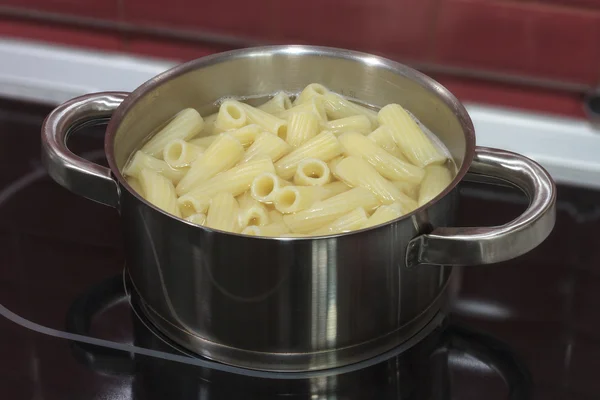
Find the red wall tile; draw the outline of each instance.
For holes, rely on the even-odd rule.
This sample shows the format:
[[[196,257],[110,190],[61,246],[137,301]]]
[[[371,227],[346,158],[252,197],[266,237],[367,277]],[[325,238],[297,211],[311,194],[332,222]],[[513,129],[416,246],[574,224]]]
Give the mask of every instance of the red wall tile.
[[[548,4],[553,4],[565,6],[569,7],[582,8],[591,8],[600,9],[600,0],[523,0],[525,1],[541,3]]]
[[[229,50],[229,48],[204,45],[177,41],[175,40],[167,40],[145,37],[139,37],[135,36],[127,39],[125,43],[125,51],[138,55],[154,57],[171,60],[184,62],[219,52]]]
[[[38,22],[27,22],[0,18],[0,37],[18,38],[80,47],[96,49],[117,51],[122,49],[121,36],[116,33],[73,28],[55,24],[45,24]]]
[[[119,0],[0,0],[0,5],[5,6],[10,6],[22,9],[51,12],[56,13],[107,19],[118,19],[118,8]]]
[[[555,114],[580,118],[587,118],[583,108],[582,96],[575,93],[556,92],[551,90],[531,88],[523,86],[498,83],[472,79],[451,77],[451,76],[434,74],[431,76],[448,89],[461,101],[521,109],[530,111]]]
[[[124,16],[126,21],[146,25],[159,25],[182,29],[231,35],[240,35],[269,43],[310,43],[358,49],[379,53],[403,55],[407,57],[425,59],[429,53],[431,22],[436,0],[376,0],[372,1],[356,0],[308,0],[301,2],[292,2],[272,0],[200,3],[192,0],[172,0],[166,8],[163,2],[147,2],[143,0],[127,0],[124,5]]]
[[[547,7],[534,4],[507,2],[468,0],[445,0],[441,5],[440,14],[436,37],[435,62],[466,67],[470,67],[584,83],[596,84],[600,74],[600,13],[575,11],[557,7]]]

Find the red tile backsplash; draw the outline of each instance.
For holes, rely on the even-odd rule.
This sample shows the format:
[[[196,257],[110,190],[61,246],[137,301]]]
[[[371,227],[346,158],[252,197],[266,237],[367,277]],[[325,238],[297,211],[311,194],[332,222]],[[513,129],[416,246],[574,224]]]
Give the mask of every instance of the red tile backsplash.
[[[37,22],[25,21],[21,21],[10,19],[3,19],[0,15],[0,37],[16,38],[20,38],[37,41],[53,43],[78,47],[116,51],[120,51],[122,47],[121,35],[117,33],[105,31],[89,30],[78,29],[56,24],[44,24]]]
[[[1,0],[0,5],[5,6],[9,6],[27,10],[42,11],[63,14],[89,17],[114,20],[118,19],[118,13],[120,0],[27,0]]]
[[[125,43],[125,50],[129,53],[183,62],[198,58],[219,52],[229,50],[229,48],[204,45],[193,43],[188,43],[172,40],[151,38],[142,36],[133,36],[128,38]]]
[[[600,13],[575,11],[554,7],[541,7],[537,4],[531,5],[523,3],[471,0],[446,0],[441,3],[440,14],[436,37],[435,61],[439,63],[465,67],[469,67],[583,83],[596,84],[600,75]]]

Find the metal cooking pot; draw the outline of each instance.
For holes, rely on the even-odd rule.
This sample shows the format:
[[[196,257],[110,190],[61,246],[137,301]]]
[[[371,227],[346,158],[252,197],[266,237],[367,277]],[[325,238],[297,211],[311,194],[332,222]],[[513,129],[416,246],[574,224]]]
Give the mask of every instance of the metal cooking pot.
[[[401,344],[421,329],[444,307],[448,283],[453,266],[496,263],[522,255],[540,244],[551,232],[555,219],[555,186],[549,174],[533,160],[507,151],[476,147],[473,125],[463,105],[441,85],[417,71],[387,59],[345,50],[304,46],[278,46],[231,51],[185,63],[150,80],[131,93],[107,92],[82,96],[62,104],[48,116],[42,128],[43,159],[51,176],[60,184],[78,194],[118,209],[121,215],[129,274],[147,317],[166,335],[185,347],[211,359],[243,367],[269,370],[294,371],[332,368],[365,360]],[[447,146],[459,170],[451,185],[431,202],[412,213],[381,226],[328,237],[275,239],[244,236],[193,225],[155,208],[132,190],[120,172],[131,154],[151,132],[183,108],[194,107],[203,115],[215,111],[215,101],[224,96],[252,96],[284,90],[295,93],[311,82],[320,82],[333,90],[377,107],[396,102],[408,109]],[[467,177],[484,182],[498,179],[514,184],[527,193],[531,204],[516,220],[497,227],[454,228],[457,204],[456,184]],[[96,165],[73,154],[66,145],[69,134],[82,125],[108,120],[105,149],[110,168]]]

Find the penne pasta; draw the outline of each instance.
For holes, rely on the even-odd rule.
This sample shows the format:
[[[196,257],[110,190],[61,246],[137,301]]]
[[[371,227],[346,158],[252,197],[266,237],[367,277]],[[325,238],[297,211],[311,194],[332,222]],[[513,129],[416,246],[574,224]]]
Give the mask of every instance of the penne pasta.
[[[395,142],[409,161],[413,164],[422,168],[433,163],[445,163],[446,157],[439,152],[431,141],[414,120],[403,107],[397,104],[388,104],[380,110],[378,115],[381,124],[389,127],[393,138]]]
[[[239,224],[240,228],[244,228],[250,225],[260,225],[258,226],[267,225],[270,221],[269,214],[264,204],[261,203],[254,199],[249,192],[247,192],[239,196],[238,200],[239,208]]]
[[[292,213],[309,208],[311,206],[317,201],[323,198],[324,193],[319,186],[312,187],[308,186],[296,186],[290,185],[279,189],[274,193],[273,202],[276,210],[284,214]]]
[[[242,104],[234,100],[226,100],[221,105],[216,118],[214,132],[219,133],[230,130],[241,128],[247,124],[248,119],[246,111],[241,105]]]
[[[357,115],[363,115],[367,117],[371,123],[371,127],[375,128],[379,126],[379,124],[377,112],[360,105],[352,102],[333,92],[330,92],[324,95],[326,113],[328,118],[333,120],[340,119]]]
[[[201,132],[202,136],[210,136],[214,134],[215,134],[215,124],[218,113],[214,113],[204,118],[204,124],[203,128]]]
[[[336,135],[339,135],[346,132],[356,132],[365,135],[370,133],[372,129],[371,123],[369,119],[364,115],[357,115],[348,117],[334,120],[328,122],[324,125],[324,129],[330,131]]]
[[[163,153],[163,160],[173,168],[180,168],[189,166],[194,161],[205,151],[205,148],[192,144],[180,139],[174,139],[165,146]]]
[[[308,233],[316,230],[332,222],[356,208],[361,207],[366,211],[370,211],[380,205],[378,199],[368,190],[361,187],[357,187],[327,199],[318,202],[308,209],[292,214],[288,214],[283,217],[285,223],[293,233]]]
[[[204,225],[206,221],[206,215],[204,214],[193,214],[185,218],[186,221],[193,223],[197,225]]]
[[[349,185],[355,187],[362,187],[370,191],[384,204],[390,204],[402,197],[407,197],[403,193],[390,182],[384,178],[367,162],[360,158],[351,156],[344,159],[338,163],[332,171],[335,176]]]
[[[254,142],[259,135],[265,131],[259,126],[255,124],[251,124],[230,132],[231,135],[240,141],[241,144],[246,148],[250,147]]]
[[[442,145],[429,137],[429,132],[407,111],[397,104],[389,104],[377,112],[331,91],[321,84],[313,83],[306,86],[293,102],[285,91],[277,92],[260,106],[255,107],[231,98],[223,99],[217,112],[202,118],[194,109],[188,108],[179,113],[134,153],[122,171],[131,189],[161,209],[194,224],[252,236],[284,238],[334,234],[380,225],[411,213],[418,207],[429,202],[448,187],[454,174]]]
[[[181,215],[177,202],[177,198],[173,184],[170,180],[158,173],[148,168],[141,169],[141,171],[138,178],[144,194],[144,198],[149,202],[164,211],[181,218]]]
[[[324,235],[340,233],[361,229],[365,227],[369,220],[368,216],[363,207],[359,207],[354,210],[344,215],[332,222],[310,233],[313,235]]]
[[[395,157],[401,160],[401,161],[408,162],[408,161],[400,149],[395,143],[390,130],[388,126],[382,125],[381,126],[366,136],[379,146]]]
[[[300,112],[298,113],[293,113],[288,120],[287,134],[284,138],[292,147],[296,148],[317,135],[320,130],[320,125],[318,117],[314,114],[309,112]]]
[[[221,192],[226,192],[230,193],[234,196],[238,196],[249,189],[254,179],[263,172],[274,172],[274,167],[272,161],[267,157],[260,157],[246,163],[236,166],[213,177],[207,181],[197,186],[187,194],[196,198],[202,198],[205,196],[212,197]]]
[[[185,218],[191,215],[196,214],[205,214],[209,208],[211,199],[207,196],[198,196],[194,197],[187,195],[183,195],[178,198],[177,202],[181,215]]]
[[[219,136],[220,135],[212,135],[208,136],[204,136],[195,138],[188,141],[188,143],[201,147],[206,148],[210,146]]]
[[[143,197],[144,197],[144,193],[141,185],[138,179],[131,177],[127,177],[126,180],[127,182],[135,192],[139,194]]]
[[[349,132],[339,136],[339,140],[347,155],[361,158],[370,164],[384,177],[391,180],[400,180],[415,183],[420,183],[424,176],[424,171],[420,168],[408,163],[404,162],[393,156],[370,140],[365,136],[357,133]]]
[[[324,86],[320,84],[316,83],[312,83],[307,85],[297,97],[294,102],[294,105],[297,105],[305,103],[311,99],[315,97],[321,97],[330,91]]]
[[[171,121],[148,141],[141,149],[141,151],[154,157],[162,157],[163,150],[167,143],[175,139],[187,140],[195,136],[201,132],[204,126],[204,122],[201,116],[195,109],[187,108],[178,113]]]
[[[282,179],[273,172],[265,172],[255,177],[251,185],[250,190],[252,197],[261,202],[265,203],[269,203],[273,202],[275,194],[280,188],[290,185],[291,183]]]
[[[402,192],[411,198],[415,200],[419,199],[418,198],[419,190],[420,186],[421,185],[412,183],[401,181],[392,181],[393,185],[395,186]]]
[[[306,142],[278,161],[275,165],[278,175],[285,179],[292,179],[300,162],[306,158],[313,158],[325,161],[329,161],[342,153],[342,148],[336,137],[330,132],[325,131]]]
[[[449,169],[444,166],[435,165],[426,166],[426,174],[419,191],[418,202],[418,206],[422,206],[432,200],[450,185],[452,178]]]
[[[284,91],[279,92],[269,100],[257,108],[270,114],[275,114],[286,110],[292,108],[292,103],[289,97]]]
[[[128,177],[139,178],[142,169],[149,169],[162,175],[176,184],[182,179],[188,170],[188,168],[173,168],[164,161],[151,156],[140,151],[137,151],[131,160],[127,165],[123,171],[123,174]]]
[[[192,163],[191,167],[187,173],[176,186],[176,191],[179,196],[188,192],[198,185],[206,181],[221,172],[230,168],[238,162],[242,157],[244,153],[244,149],[240,142],[229,133],[223,133],[208,147],[202,156]]]
[[[210,207],[207,214],[205,224],[207,227],[224,231],[233,232],[240,232],[241,230],[238,223],[238,213],[239,207],[237,202],[232,193],[222,192],[217,194],[212,198]]]
[[[245,153],[240,163],[247,162],[259,156],[268,156],[274,162],[278,160],[293,149],[292,147],[281,138],[268,132],[262,132],[248,149]]]
[[[398,218],[405,214],[403,207],[400,203],[393,203],[389,205],[383,205],[377,208],[373,214],[369,218],[367,222],[364,226],[364,228],[370,227],[382,224]]]
[[[327,123],[327,115],[325,109],[325,99],[321,96],[316,96],[301,104],[295,106],[285,111],[276,114],[277,117],[287,120],[294,114],[302,112],[307,112],[315,114],[318,118],[321,123]]]
[[[321,160],[312,158],[308,158],[303,160],[299,163],[293,180],[296,185],[309,186],[321,186],[329,182],[331,178],[330,170],[327,164]]]
[[[276,210],[270,210],[268,213],[270,222],[273,223],[283,223],[283,214]]]
[[[249,123],[261,126],[263,129],[280,137],[286,134],[287,128],[287,121],[284,120],[247,104],[235,101],[235,103],[245,111]]]
[[[249,226],[245,228],[241,233],[252,236],[257,236],[276,237],[285,235],[290,233],[290,231],[284,223],[274,223],[263,226]]]

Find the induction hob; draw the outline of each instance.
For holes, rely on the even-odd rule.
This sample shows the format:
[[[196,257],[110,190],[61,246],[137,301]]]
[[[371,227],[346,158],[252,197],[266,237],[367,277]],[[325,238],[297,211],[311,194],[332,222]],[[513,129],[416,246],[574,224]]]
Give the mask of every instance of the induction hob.
[[[40,126],[50,107],[0,100],[0,152],[3,167],[0,171],[0,301],[5,317],[0,318],[0,391],[6,399],[88,399],[219,398],[406,399],[593,399],[600,393],[600,381],[596,377],[600,364],[600,323],[596,311],[600,305],[600,242],[600,192],[559,185],[557,224],[551,236],[537,249],[515,260],[491,266],[466,267],[459,271],[458,295],[449,317],[440,317],[428,336],[410,350],[357,371],[293,380],[251,376],[210,368],[159,336],[148,322],[138,317],[124,290],[124,265],[118,216],[115,211],[71,194],[48,178],[40,162]],[[465,226],[500,224],[509,221],[524,209],[527,201],[519,192],[505,188],[466,184],[461,187],[460,223]],[[79,154],[100,163],[103,159],[103,129],[95,126],[75,134],[69,145]],[[69,340],[68,332],[81,334],[99,346]]]

